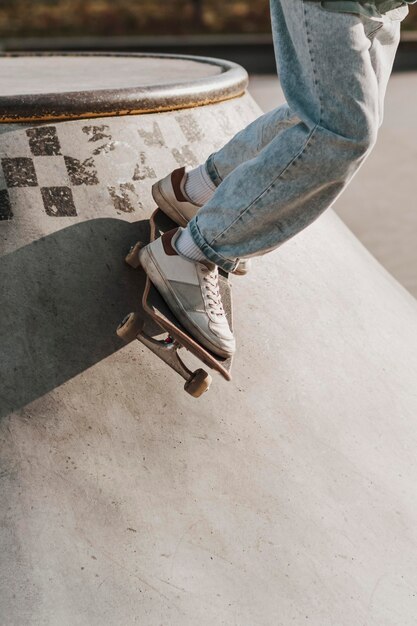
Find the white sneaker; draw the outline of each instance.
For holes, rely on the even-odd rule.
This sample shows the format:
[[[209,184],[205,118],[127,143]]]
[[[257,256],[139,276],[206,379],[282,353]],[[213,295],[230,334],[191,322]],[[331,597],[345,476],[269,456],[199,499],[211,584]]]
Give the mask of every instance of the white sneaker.
[[[175,241],[181,232],[179,228],[168,232],[142,249],[139,254],[140,263],[154,285],[160,293],[175,316],[197,341],[209,350],[222,357],[227,358],[233,355],[235,351],[235,340],[228,323],[223,307],[219,290],[217,266],[208,262],[194,262],[179,255],[175,249]]]
[[[188,224],[202,206],[192,202],[185,192],[185,185],[188,168],[184,166],[175,170],[164,178],[156,182],[152,187],[152,195],[158,207],[176,223],[184,227]],[[249,270],[251,263],[249,259],[240,259],[238,265],[233,273],[239,275],[245,275]]]
[[[183,167],[175,170],[170,174],[153,184],[152,189],[152,195],[158,207],[176,223],[184,228],[195,215],[202,206],[192,202],[190,198],[186,195],[185,186],[187,172],[190,168]]]

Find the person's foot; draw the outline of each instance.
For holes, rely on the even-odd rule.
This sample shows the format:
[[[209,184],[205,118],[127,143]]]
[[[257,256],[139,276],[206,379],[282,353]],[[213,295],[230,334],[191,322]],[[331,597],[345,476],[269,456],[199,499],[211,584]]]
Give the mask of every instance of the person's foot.
[[[187,168],[183,166],[177,169],[162,179],[153,184],[152,189],[152,195],[158,207],[176,223],[181,226],[185,227],[188,223],[196,214],[201,207],[201,205],[194,203],[185,192],[185,184],[187,176]]]
[[[152,186],[152,195],[156,203],[161,210],[176,223],[184,227],[196,214],[201,207],[201,205],[195,203],[187,194],[185,189],[188,169],[184,166],[175,170]],[[240,259],[238,264],[233,273],[239,275],[244,275],[249,271],[251,263],[249,259]]]
[[[227,320],[221,300],[218,281],[218,270],[216,266],[208,262],[194,262],[178,254],[175,248],[175,241],[181,232],[179,228],[168,232],[142,249],[139,254],[140,263],[152,282],[164,299],[171,310],[180,322],[196,340],[209,350],[218,355],[225,358],[232,356],[235,351],[235,340]]]

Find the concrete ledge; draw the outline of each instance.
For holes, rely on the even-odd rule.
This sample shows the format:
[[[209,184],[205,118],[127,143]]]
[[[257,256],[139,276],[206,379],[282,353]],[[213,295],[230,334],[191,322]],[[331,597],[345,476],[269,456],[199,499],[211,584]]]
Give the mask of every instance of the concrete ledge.
[[[243,95],[248,85],[247,72],[241,67],[229,61],[197,56],[137,53],[93,52],[50,52],[20,53],[0,53],[0,122],[57,120],[100,117],[104,115],[136,115],[140,113],[175,110],[219,102]],[[59,80],[59,75],[64,75],[64,80]]]

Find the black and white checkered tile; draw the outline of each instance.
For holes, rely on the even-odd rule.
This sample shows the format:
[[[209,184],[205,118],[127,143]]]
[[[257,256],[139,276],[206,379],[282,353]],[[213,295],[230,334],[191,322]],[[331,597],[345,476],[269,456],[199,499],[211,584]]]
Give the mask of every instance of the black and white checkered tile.
[[[141,196],[149,196],[149,187],[154,181],[180,165],[196,165],[211,152],[219,147],[253,117],[253,113],[243,107],[240,113],[235,103],[229,102],[216,107],[142,116],[62,123],[54,125],[43,124],[32,127],[22,127],[0,135],[0,220],[11,220],[24,205],[30,210],[41,210],[45,217],[75,217],[84,211],[87,206],[99,203],[101,209],[118,213],[136,213],[142,209]]]
[[[25,129],[31,156],[4,157],[0,160],[6,189],[0,189],[0,220],[13,218],[12,204],[9,193],[11,189],[34,187],[39,188],[46,215],[57,217],[77,215],[72,189],[74,186],[87,185],[96,185],[100,183],[93,157],[81,160],[71,156],[63,155],[56,126],[42,126]],[[38,173],[40,169],[42,174],[46,164],[50,170],[60,171],[63,184],[45,186],[40,183]],[[92,127],[86,127],[91,129],[92,135],[95,139],[102,134],[103,127]],[[49,157],[46,162],[42,163],[45,157]]]

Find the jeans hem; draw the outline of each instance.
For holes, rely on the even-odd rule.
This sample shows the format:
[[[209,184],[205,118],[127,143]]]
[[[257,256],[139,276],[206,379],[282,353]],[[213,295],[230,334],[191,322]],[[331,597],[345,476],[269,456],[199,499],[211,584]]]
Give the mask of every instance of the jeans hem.
[[[227,272],[232,272],[238,264],[238,259],[231,260],[224,257],[216,252],[207,242],[204,238],[196,222],[196,217],[189,222],[188,227],[189,231],[194,242],[202,252],[207,259]]]
[[[210,177],[215,185],[218,186],[221,184],[222,180],[216,167],[214,163],[214,157],[215,153],[212,153],[208,158],[206,162],[206,169]]]

